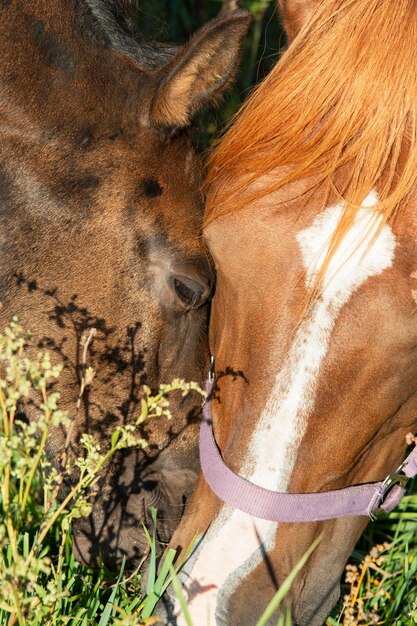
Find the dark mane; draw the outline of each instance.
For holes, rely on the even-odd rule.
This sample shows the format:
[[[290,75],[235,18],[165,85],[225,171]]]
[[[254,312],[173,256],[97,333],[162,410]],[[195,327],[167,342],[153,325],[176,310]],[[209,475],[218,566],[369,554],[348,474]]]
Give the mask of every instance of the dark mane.
[[[126,1],[120,0],[77,0],[82,10],[82,17],[84,24],[99,43],[114,48],[130,58],[151,70],[157,69],[170,61],[175,55],[178,48],[173,45],[146,41],[138,35],[134,33]]]

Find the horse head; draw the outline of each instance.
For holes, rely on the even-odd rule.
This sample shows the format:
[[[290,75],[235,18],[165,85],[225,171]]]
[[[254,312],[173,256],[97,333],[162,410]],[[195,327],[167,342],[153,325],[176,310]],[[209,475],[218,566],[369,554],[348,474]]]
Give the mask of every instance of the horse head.
[[[398,4],[363,1],[326,0],[316,3],[282,2],[285,23],[300,27],[280,61],[244,106],[236,121],[216,148],[210,161],[204,235],[216,267],[216,289],[210,317],[210,348],[215,360],[216,381],[209,400],[215,440],[227,468],[240,477],[240,494],[230,493],[231,506],[216,496],[203,476],[170,545],[186,548],[195,532],[200,534],[183,574],[191,617],[198,626],[205,624],[207,614],[218,626],[249,626],[256,623],[270,599],[312,543],[321,536],[321,541],[288,594],[293,622],[302,626],[321,625],[339,596],[339,583],[346,561],[369,520],[364,510],[359,516],[348,509],[335,519],[310,521],[277,522],[247,511],[244,489],[265,489],[283,494],[323,494],[357,485],[380,481],[396,469],[404,456],[407,432],[416,427],[417,389],[415,254],[416,154],[417,65],[414,54],[417,29],[416,6],[407,0]],[[175,600],[170,623],[185,624],[179,605]],[[230,471],[213,479],[212,484],[230,480]],[[277,613],[268,623],[277,624]],[[301,519],[292,508],[292,517]]]
[[[13,0],[0,4],[0,58],[2,81],[0,112],[0,226],[3,245],[0,266],[3,323],[14,314],[65,367],[60,379],[61,406],[74,419],[70,435],[60,426],[52,430],[47,447],[51,458],[58,459],[67,442],[72,455],[80,454],[79,435],[89,432],[104,450],[115,427],[137,417],[145,383],[153,390],[177,377],[200,382],[204,377],[208,357],[206,344],[207,302],[213,283],[212,270],[200,235],[202,222],[201,164],[190,141],[190,122],[203,105],[217,100],[231,82],[237,67],[241,44],[249,22],[248,13],[238,12],[213,21],[202,28],[182,47],[146,43],[129,35],[113,19],[115,3],[98,0],[42,0],[30,4]],[[101,553],[109,566],[125,557],[135,565],[147,544],[140,525],[150,505],[159,508],[162,539],[167,540],[177,524],[197,476],[196,432],[200,402],[197,397],[180,398],[172,397],[173,421],[157,420],[147,425],[144,433],[150,445],[144,450],[131,449],[116,456],[103,475],[90,518],[79,522],[75,530],[75,548],[80,559],[93,565]],[[76,410],[87,341],[89,345],[88,362],[95,370],[95,379]],[[95,338],[88,341],[94,327]]]

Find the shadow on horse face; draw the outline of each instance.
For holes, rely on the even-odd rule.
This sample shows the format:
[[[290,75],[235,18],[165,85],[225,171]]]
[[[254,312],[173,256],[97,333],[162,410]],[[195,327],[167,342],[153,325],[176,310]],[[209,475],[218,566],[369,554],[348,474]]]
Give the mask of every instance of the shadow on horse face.
[[[417,106],[417,65],[415,56],[417,13],[411,2],[401,2],[401,12],[393,4],[367,1],[322,0],[283,58],[252,97],[216,149],[209,165],[205,236],[216,266],[216,289],[210,316],[210,345],[218,371],[231,374],[219,377],[211,405],[214,436],[226,465],[243,479],[273,492],[316,494],[382,480],[396,469],[404,457],[407,432],[416,428],[417,390],[416,259],[416,143],[410,147],[409,136],[417,131],[414,113]],[[296,578],[288,595],[294,622],[302,626],[321,626],[339,597],[339,581],[350,553],[369,520],[365,514],[317,522],[277,523],[247,514],[248,484],[233,482],[219,471],[212,484],[224,478],[241,490],[242,511],[219,500],[202,476],[170,546],[186,548],[197,531],[201,537],[183,572],[191,620],[200,626],[207,623],[207,616],[218,626],[253,626],[287,576],[318,537],[322,540]],[[282,0],[284,23],[297,24],[297,9],[307,16],[314,1]],[[165,622],[182,626],[187,622],[176,599]],[[386,65],[393,45],[389,35],[398,40],[391,72]],[[388,135],[393,137],[392,152],[387,156]],[[277,624],[279,610],[267,624]],[[384,133],[377,132],[375,124],[384,124]]]
[[[114,3],[103,0],[44,0],[28,5],[14,0],[0,4],[0,62],[2,81],[0,112],[0,227],[2,246],[0,265],[3,324],[15,313],[38,340],[40,346],[51,351],[66,365],[60,379],[61,408],[76,416],[69,444],[74,455],[78,455],[80,434],[89,433],[105,448],[115,427],[137,417],[144,383],[154,389],[176,377],[202,382],[207,364],[207,302],[212,286],[212,271],[200,236],[202,215],[201,168],[187,129],[195,112],[204,104],[215,101],[229,85],[237,67],[241,44],[249,22],[248,13],[238,12],[207,24],[183,47],[155,45],[132,39],[113,19]],[[200,400],[172,398],[173,421],[155,420],[143,429],[150,446],[144,451],[129,450],[116,456],[103,474],[90,519],[79,523],[76,533],[76,551],[84,562],[95,563],[100,552],[111,566],[125,556],[135,565],[146,544],[140,527],[150,506],[158,507],[164,541],[170,537],[195,482],[198,463],[195,439]],[[83,364],[82,343],[93,327],[97,331],[86,358],[97,374],[77,413],[76,407]],[[48,441],[49,454],[57,460],[68,434],[57,427]]]

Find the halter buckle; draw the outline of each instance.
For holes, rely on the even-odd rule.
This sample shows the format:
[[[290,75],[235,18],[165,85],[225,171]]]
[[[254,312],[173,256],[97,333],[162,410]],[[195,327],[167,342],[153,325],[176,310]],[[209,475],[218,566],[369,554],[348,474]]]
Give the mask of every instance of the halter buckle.
[[[215,359],[213,355],[211,355],[210,358],[210,365],[208,375],[208,379],[210,383],[214,380],[215,376]]]
[[[378,506],[372,511],[370,515],[371,519],[375,519],[379,516],[388,513],[381,508],[381,504],[385,501],[387,495],[394,486],[399,485],[404,491],[410,479],[410,478],[403,473],[402,472],[405,462],[400,465],[396,471],[386,477],[381,486],[381,489],[378,500]]]

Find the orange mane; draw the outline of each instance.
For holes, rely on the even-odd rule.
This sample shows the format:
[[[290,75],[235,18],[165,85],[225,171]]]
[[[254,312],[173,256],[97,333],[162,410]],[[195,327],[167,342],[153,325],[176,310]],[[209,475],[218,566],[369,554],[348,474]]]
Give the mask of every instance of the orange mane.
[[[343,167],[348,173],[348,180],[340,192],[347,206],[330,248],[331,255],[353,222],[357,208],[372,188],[377,187],[380,201],[378,207],[383,216],[380,227],[393,216],[399,206],[417,186],[417,3],[413,0],[322,0],[313,15],[267,78],[258,87],[244,105],[221,140],[217,144],[209,160],[207,188],[210,194],[210,205],[206,217],[206,223],[226,213],[233,212],[289,183],[313,176],[329,191],[336,188],[336,176]],[[268,182],[260,188],[251,184],[269,172]]]

